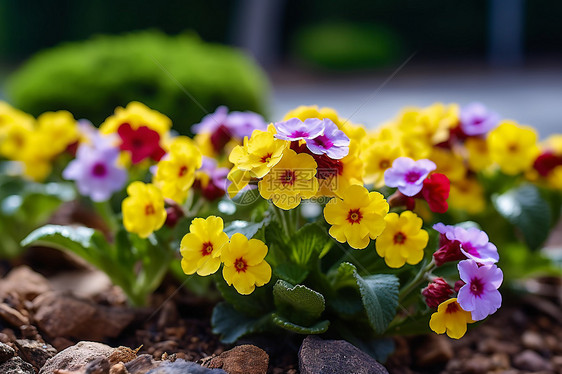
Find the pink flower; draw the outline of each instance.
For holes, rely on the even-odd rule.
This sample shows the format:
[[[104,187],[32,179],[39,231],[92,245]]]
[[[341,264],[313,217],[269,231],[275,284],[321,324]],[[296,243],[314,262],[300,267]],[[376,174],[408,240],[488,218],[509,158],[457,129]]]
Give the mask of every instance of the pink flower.
[[[387,169],[384,174],[385,184],[390,187],[397,187],[401,193],[407,196],[414,196],[422,190],[424,181],[431,171],[436,169],[435,163],[427,159],[423,159],[416,161],[410,158],[404,157],[395,158],[391,168]]]
[[[473,320],[481,320],[496,312],[501,305],[502,299],[501,295],[498,290],[503,280],[503,272],[494,264],[480,266],[475,260],[465,260],[458,263],[458,268],[460,277],[466,284],[459,289],[457,300],[462,309],[471,312]]]

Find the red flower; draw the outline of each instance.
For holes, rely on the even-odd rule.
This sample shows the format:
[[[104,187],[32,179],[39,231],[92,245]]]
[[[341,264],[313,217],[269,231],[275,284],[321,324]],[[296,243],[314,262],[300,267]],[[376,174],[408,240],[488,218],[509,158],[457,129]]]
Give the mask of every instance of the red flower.
[[[428,203],[431,210],[436,213],[445,213],[448,209],[448,204],[446,200],[448,199],[450,190],[450,181],[445,175],[438,173],[433,173],[424,180],[421,194]]]
[[[210,140],[214,150],[217,152],[221,152],[231,139],[232,139],[232,135],[230,131],[226,126],[221,124],[214,132],[210,137]]]
[[[426,288],[422,290],[422,294],[425,298],[426,304],[431,308],[436,308],[443,302],[449,299],[452,294],[454,293],[453,290],[446,281],[442,278],[436,278],[433,282],[429,284]]]
[[[550,152],[546,152],[537,157],[537,158],[534,162],[534,167],[541,176],[546,177],[552,170],[558,166],[562,165],[562,157],[554,154]]]
[[[456,240],[450,241],[452,240],[447,239],[445,235],[440,234],[439,242],[440,248],[433,255],[436,266],[440,266],[444,264],[444,263],[461,260],[467,257],[461,252],[460,247],[460,242]]]
[[[160,137],[157,132],[145,126],[141,126],[134,130],[129,123],[122,123],[118,129],[118,133],[122,141],[120,148],[123,151],[129,151],[131,154],[131,158],[134,165],[149,157],[158,162],[165,154],[165,152],[161,147],[159,143]]]

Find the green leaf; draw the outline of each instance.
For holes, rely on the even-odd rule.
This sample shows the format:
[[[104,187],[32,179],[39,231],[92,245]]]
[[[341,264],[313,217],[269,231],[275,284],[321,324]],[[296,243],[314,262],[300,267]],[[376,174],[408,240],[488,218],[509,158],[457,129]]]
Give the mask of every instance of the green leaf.
[[[293,284],[297,284],[302,282],[308,276],[309,272],[308,270],[304,269],[300,266],[295,264],[289,263],[283,263],[276,266],[273,269],[274,274],[279,278]]]
[[[274,313],[272,316],[273,323],[282,328],[286,330],[301,334],[320,334],[326,332],[330,324],[329,320],[324,320],[317,323],[312,326],[308,327],[303,326],[293,323],[290,321],[279,315]]]
[[[258,287],[251,295],[240,295],[233,286],[229,286],[223,278],[221,274],[217,273],[215,277],[217,289],[218,289],[225,301],[232,305],[236,310],[243,314],[250,316],[256,316],[263,315],[269,312],[273,309],[273,301],[271,298],[271,286]]]
[[[221,341],[228,344],[233,343],[241,337],[247,334],[264,331],[270,329],[271,323],[271,314],[266,314],[259,318],[246,316],[235,309],[230,304],[223,302],[216,304],[213,310],[211,319],[211,323],[213,327],[213,333],[221,335]]]
[[[236,220],[227,225],[224,229],[224,232],[230,237],[236,233],[241,233],[250,240],[262,227],[266,222],[265,220],[260,222],[254,223],[249,222],[240,220]]]
[[[314,265],[320,256],[328,251],[333,243],[333,241],[329,235],[319,224],[310,223],[305,225],[300,229],[296,233],[291,239],[290,243],[292,248],[291,257],[294,262],[305,267],[310,267]]]
[[[294,286],[286,281],[278,280],[273,288],[273,293],[275,304],[279,314],[300,325],[308,326],[315,322],[321,315],[325,308],[325,300],[323,295],[303,285],[298,285]]]
[[[395,316],[398,304],[399,282],[397,276],[390,274],[380,274],[361,277],[358,273],[356,267],[350,263],[341,263],[336,274],[332,276],[332,282],[335,289],[353,286],[357,287],[361,296],[361,299],[370,324],[377,333],[382,334]]]
[[[551,214],[549,205],[541,196],[537,187],[529,184],[525,184],[517,188],[512,189],[500,195],[495,195],[491,198],[497,211],[520,231],[526,244],[532,249],[538,249],[548,237],[551,223]]]

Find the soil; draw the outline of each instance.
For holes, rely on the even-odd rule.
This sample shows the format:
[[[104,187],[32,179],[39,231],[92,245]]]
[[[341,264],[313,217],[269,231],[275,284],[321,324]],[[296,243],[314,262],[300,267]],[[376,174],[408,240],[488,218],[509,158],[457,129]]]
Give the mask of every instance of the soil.
[[[562,288],[559,279],[544,279],[527,284],[530,289],[541,290],[541,296],[533,295],[510,297],[506,295],[504,305],[498,312],[483,323],[472,327],[465,337],[458,341],[434,334],[412,337],[399,337],[395,339],[397,349],[385,364],[390,373],[531,373],[562,373]],[[116,337],[99,340],[113,347],[122,346],[139,349],[138,354],[150,354],[156,359],[170,356],[200,363],[210,356],[215,356],[233,347],[221,343],[211,330],[210,317],[213,305],[204,298],[195,296],[183,289],[178,290],[178,283],[168,278],[153,297],[151,308],[134,310],[134,321]],[[4,293],[0,286],[0,306],[4,305],[10,308],[12,314],[0,314],[0,341],[14,346],[16,339],[29,339],[43,341],[52,345],[59,351],[84,339],[67,336],[50,337],[34,318],[30,300],[17,300],[13,293]],[[283,339],[259,336],[244,339],[241,344],[253,344],[265,350],[269,355],[269,373],[298,373],[298,350],[303,337]],[[45,274],[51,287],[56,289],[66,282],[56,282],[65,272],[72,271],[74,277],[92,277],[92,271],[79,262],[67,258],[63,261],[58,254],[52,252],[47,262],[68,263],[66,269],[58,268],[56,273],[44,262],[41,267],[34,263],[34,270],[51,269]],[[118,289],[100,281],[89,290],[81,290],[83,296],[89,294],[92,301],[106,308],[126,308],[124,296]],[[26,287],[27,297],[33,298],[34,287],[39,287],[39,295],[45,287],[38,278]],[[13,264],[3,263],[1,268],[4,274],[13,268]],[[515,305],[508,300],[519,300]],[[96,287],[104,289],[99,292]]]

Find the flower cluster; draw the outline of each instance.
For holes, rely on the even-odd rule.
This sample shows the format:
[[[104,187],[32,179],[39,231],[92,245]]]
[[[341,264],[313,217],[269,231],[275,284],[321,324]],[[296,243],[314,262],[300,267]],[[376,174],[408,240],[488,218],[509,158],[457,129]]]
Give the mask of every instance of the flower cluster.
[[[196,273],[202,277],[217,272],[222,262],[223,266],[223,276],[228,285],[233,285],[238,292],[243,295],[251,294],[257,287],[263,286],[270,281],[272,274],[271,266],[264,260],[269,248],[259,239],[249,239],[237,232],[229,239],[227,234],[223,232],[224,222],[220,217],[210,216],[206,218],[195,218],[189,227],[190,232],[183,237],[180,248],[182,259],[181,263],[183,271],[188,275]]]

